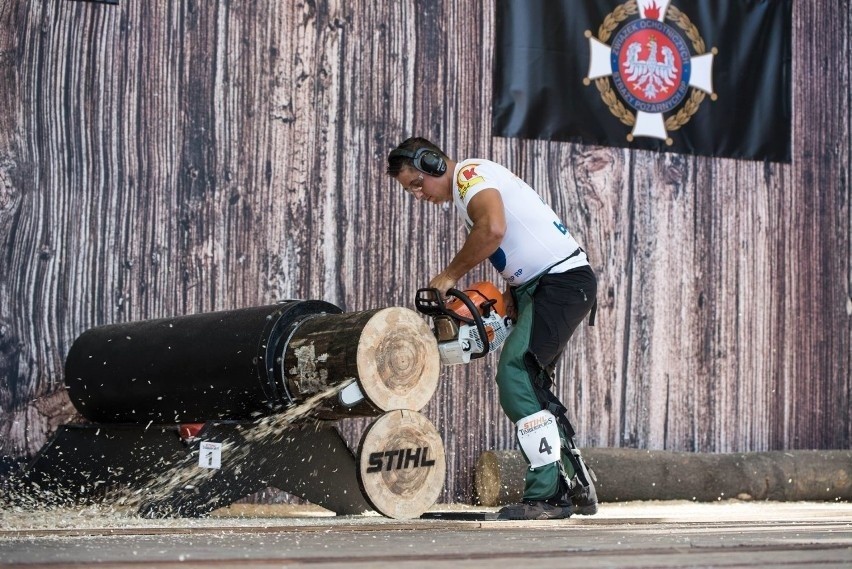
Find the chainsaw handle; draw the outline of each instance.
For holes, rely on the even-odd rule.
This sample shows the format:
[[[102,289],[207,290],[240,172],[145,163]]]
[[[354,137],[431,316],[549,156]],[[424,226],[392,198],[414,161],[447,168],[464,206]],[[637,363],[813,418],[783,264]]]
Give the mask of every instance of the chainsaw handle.
[[[483,343],[484,351],[478,354],[471,354],[471,359],[483,358],[490,351],[490,344],[481,314],[475,304],[464,292],[454,288],[448,289],[447,295],[457,298],[467,307],[471,314],[471,318],[464,317],[446,308],[439,290],[435,288],[422,288],[417,291],[415,298],[415,306],[418,311],[430,317],[445,315],[470,325],[475,325]],[[491,309],[490,304],[485,310]]]
[[[463,292],[454,288],[449,288],[447,294],[458,299],[467,307],[471,314],[473,320],[460,317],[453,312],[454,317],[458,318],[470,324],[475,324],[484,348],[482,352],[478,354],[471,354],[471,359],[476,359],[481,358],[488,354],[490,350],[490,344],[481,314],[476,306],[470,298]]]
[[[438,289],[432,288],[422,288],[417,291],[415,298],[415,307],[421,313],[431,317],[442,315],[456,315],[447,309]]]

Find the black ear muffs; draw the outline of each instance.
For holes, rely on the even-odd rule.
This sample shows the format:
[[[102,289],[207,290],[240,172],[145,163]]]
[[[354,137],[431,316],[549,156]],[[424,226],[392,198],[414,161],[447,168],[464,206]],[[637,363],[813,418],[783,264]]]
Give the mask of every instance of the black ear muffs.
[[[440,154],[427,148],[420,148],[413,152],[401,149],[395,149],[389,154],[389,158],[400,157],[405,157],[411,159],[415,168],[420,171],[428,175],[435,177],[439,177],[445,173],[448,165]]]

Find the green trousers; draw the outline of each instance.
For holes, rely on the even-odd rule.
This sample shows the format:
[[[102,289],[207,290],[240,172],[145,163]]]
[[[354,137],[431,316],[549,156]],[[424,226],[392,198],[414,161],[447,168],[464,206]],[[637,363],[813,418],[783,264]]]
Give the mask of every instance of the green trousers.
[[[517,318],[513,331],[503,345],[499,361],[496,380],[498,387],[500,405],[510,420],[514,423],[545,408],[542,389],[555,400],[548,390],[552,384],[550,375],[568,340],[589,310],[596,294],[596,280],[590,268],[585,267],[575,271],[556,275],[546,275],[515,289]],[[524,500],[542,500],[559,497],[568,490],[565,483],[574,476],[574,470],[568,459],[567,452],[569,436],[559,424],[560,437],[562,441],[561,465],[557,462],[526,470]],[[534,385],[537,381],[539,386],[538,393]]]

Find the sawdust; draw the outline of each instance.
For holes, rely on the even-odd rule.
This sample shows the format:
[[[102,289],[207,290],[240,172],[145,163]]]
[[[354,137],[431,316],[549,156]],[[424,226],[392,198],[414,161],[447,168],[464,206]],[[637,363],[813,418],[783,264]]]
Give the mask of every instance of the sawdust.
[[[23,514],[54,519],[53,524],[76,523],[79,517],[88,518],[93,516],[108,524],[141,513],[148,517],[176,516],[181,514],[179,507],[168,504],[176,493],[192,489],[215,476],[218,470],[198,467],[198,453],[190,453],[160,478],[154,480],[144,488],[133,491],[124,487],[108,488],[102,501],[95,505],[80,507],[79,494],[58,484],[46,483],[44,488],[36,483],[14,475],[0,483],[0,526],[7,527],[13,522],[9,517]],[[254,443],[261,441],[275,443],[292,433],[292,426],[310,417],[316,408],[352,383],[344,382],[339,385],[329,387],[281,413],[264,417],[244,427],[240,434],[245,443],[225,440],[221,451],[237,464],[246,460]],[[195,507],[207,505],[212,509],[218,497],[214,495]]]
[[[174,507],[166,504],[174,493],[181,490],[191,490],[214,476],[218,470],[198,467],[196,454],[190,454],[178,463],[165,477],[155,480],[146,488],[138,490],[129,495],[118,498],[116,505],[140,512],[147,516],[156,517],[180,514]],[[263,441],[270,443],[280,442],[288,434],[288,427],[311,415],[312,411],[324,401],[349,385],[348,382],[327,388],[282,413],[265,417],[240,432],[246,444],[236,445],[234,441],[225,441],[222,445],[222,453],[228,455],[230,460],[238,463],[244,461],[251,451],[252,443]],[[212,495],[206,504],[213,503],[217,497]]]

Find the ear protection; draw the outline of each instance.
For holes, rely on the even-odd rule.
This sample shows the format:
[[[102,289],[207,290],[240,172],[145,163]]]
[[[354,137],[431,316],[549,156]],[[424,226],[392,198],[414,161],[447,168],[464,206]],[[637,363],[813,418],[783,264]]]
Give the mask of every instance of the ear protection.
[[[411,159],[415,168],[420,171],[428,175],[435,177],[439,177],[447,170],[447,164],[440,154],[427,148],[420,148],[413,152],[401,149],[395,149],[389,154],[389,158],[399,157],[403,157]]]

